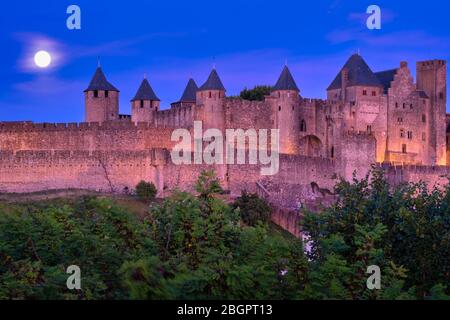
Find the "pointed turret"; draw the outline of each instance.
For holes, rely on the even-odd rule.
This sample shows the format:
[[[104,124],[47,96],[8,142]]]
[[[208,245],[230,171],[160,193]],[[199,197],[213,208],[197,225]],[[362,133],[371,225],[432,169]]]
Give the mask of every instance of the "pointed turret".
[[[104,73],[103,72],[102,68],[99,66],[96,70],[87,89],[86,88],[85,92],[89,91],[93,91],[97,90],[97,91],[101,90],[106,91],[106,90],[119,92],[119,90],[113,86],[110,82],[108,82]]]
[[[172,108],[173,107],[191,106],[196,104],[196,94],[198,90],[198,87],[195,81],[191,78],[190,78],[184,90],[180,100],[171,104]]]
[[[199,91],[218,90],[222,91],[226,91],[226,90],[215,68],[213,68],[207,80],[199,89]]]
[[[98,122],[113,121],[119,119],[119,90],[108,81],[99,64],[96,70],[87,89],[84,91],[85,95],[85,122]]]
[[[297,152],[298,126],[298,115],[300,103],[299,100],[300,96],[299,93],[300,91],[287,65],[285,65],[271,93],[272,109],[276,116],[275,126],[279,131],[280,138],[279,151],[286,154],[293,154]]]
[[[196,105],[201,107],[200,119],[196,119],[203,121],[204,128],[224,129],[224,114],[223,110],[225,94],[226,90],[215,68],[213,68],[206,82],[200,87],[196,93]]]
[[[286,90],[299,91],[299,90],[295,81],[288,67],[286,65],[283,69],[277,82],[273,89],[274,91],[281,90]]]
[[[148,122],[153,123],[155,118],[155,113],[159,110],[160,104],[160,99],[156,95],[150,84],[145,77],[141,83],[141,84],[134,97],[131,101],[132,107],[132,121],[136,123],[139,122]]]
[[[180,102],[195,102],[196,100],[196,92],[198,91],[198,87],[194,80],[192,79],[193,78],[189,79],[188,83],[184,91],[180,100]]]
[[[160,100],[156,95],[151,86],[146,78],[144,78],[135,96],[131,101],[146,100],[156,101],[160,101]]]

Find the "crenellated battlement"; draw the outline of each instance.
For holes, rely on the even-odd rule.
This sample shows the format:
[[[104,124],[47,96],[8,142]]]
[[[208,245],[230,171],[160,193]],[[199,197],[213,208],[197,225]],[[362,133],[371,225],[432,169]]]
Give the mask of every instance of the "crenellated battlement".
[[[157,125],[147,122],[134,122],[114,121],[112,122],[105,122],[101,123],[95,122],[85,123],[87,122],[73,123],[45,123],[23,122],[0,122],[0,132],[25,132],[38,131],[42,132],[63,131],[74,131],[117,130],[130,130],[153,129],[160,129]]]

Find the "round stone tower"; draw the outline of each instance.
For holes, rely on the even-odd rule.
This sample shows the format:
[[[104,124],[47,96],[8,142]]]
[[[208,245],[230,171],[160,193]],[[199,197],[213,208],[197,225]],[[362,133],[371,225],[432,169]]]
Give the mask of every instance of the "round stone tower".
[[[215,68],[211,72],[207,80],[198,90],[196,94],[196,105],[200,107],[198,118],[197,120],[203,121],[203,128],[207,129],[211,128],[215,128],[220,130],[224,130],[224,112],[223,108],[225,95],[226,90],[221,81]]]
[[[119,90],[107,81],[106,77],[103,72],[100,65],[99,65],[88,87],[84,92],[85,96],[85,122],[100,122],[113,121],[119,119]]]
[[[272,91],[271,96],[273,103],[272,107],[275,118],[275,127],[279,129],[280,145],[280,153],[291,154],[297,153],[298,147],[299,134],[298,129],[299,124],[298,117],[298,109],[300,105],[300,101],[299,90],[287,66],[285,65],[278,80]]]
[[[131,101],[132,113],[132,122],[144,122],[155,123],[155,113],[159,110],[160,106],[160,99],[157,97],[147,79],[144,78],[135,96]]]

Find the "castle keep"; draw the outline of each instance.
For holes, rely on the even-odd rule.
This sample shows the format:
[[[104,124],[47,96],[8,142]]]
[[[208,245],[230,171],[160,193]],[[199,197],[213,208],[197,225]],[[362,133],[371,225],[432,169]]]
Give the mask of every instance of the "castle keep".
[[[261,193],[281,208],[291,209],[309,201],[326,198],[334,183],[333,179],[340,176],[350,179],[355,171],[358,177],[365,176],[373,163],[384,167],[390,179],[395,182],[423,180],[431,184],[442,182],[449,170],[450,154],[447,150],[450,117],[446,115],[446,61],[438,60],[417,62],[415,82],[406,62],[401,62],[397,68],[374,73],[359,54],[351,56],[328,87],[326,100],[304,98],[287,66],[282,71],[270,94],[262,101],[250,101],[227,97],[225,88],[215,68],[200,87],[190,78],[179,101],[172,103],[169,110],[160,110],[160,100],[147,79],[143,80],[131,102],[131,115],[122,115],[119,110],[119,90],[109,82],[99,65],[85,92],[85,123],[62,123],[0,122],[0,192],[28,192],[53,189],[78,188],[112,192],[122,192],[133,189],[140,180],[154,181],[161,196],[176,188],[189,189],[201,171],[212,167],[232,195],[238,195],[243,189]],[[173,130],[180,128],[192,129],[194,121],[203,121],[203,128],[232,129],[279,129],[280,141],[280,168],[277,175],[264,177],[260,175],[259,165],[173,165],[169,154],[176,142],[170,140]]]

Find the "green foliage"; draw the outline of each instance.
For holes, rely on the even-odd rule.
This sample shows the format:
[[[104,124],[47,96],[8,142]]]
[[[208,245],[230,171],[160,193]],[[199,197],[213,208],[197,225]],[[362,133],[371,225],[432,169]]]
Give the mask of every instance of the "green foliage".
[[[109,200],[90,198],[84,198],[75,204],[32,206],[27,206],[12,213],[0,213],[0,299],[16,298],[21,299],[117,299],[127,297],[121,287],[117,272],[126,260],[146,255],[152,252],[152,244],[149,240],[148,230],[122,209],[113,205]],[[78,265],[82,271],[82,291],[68,291],[65,285],[68,276],[65,272],[69,265]]]
[[[232,207],[239,210],[242,219],[244,223],[251,226],[255,226],[259,223],[267,224],[270,220],[272,210],[268,203],[263,199],[259,198],[258,194],[250,194],[244,191],[239,198],[238,197],[232,205]]]
[[[243,100],[258,101],[263,101],[265,96],[270,95],[272,88],[271,86],[261,85],[260,86],[256,86],[252,89],[250,89],[250,90],[246,88],[240,92],[240,98],[245,99]]]
[[[151,182],[140,181],[137,185],[136,188],[136,194],[139,198],[140,199],[144,201],[149,201],[154,200],[157,193],[157,189],[155,185]]]
[[[206,171],[202,171],[197,181],[195,186],[195,190],[199,193],[200,197],[204,199],[210,198],[216,194],[224,193],[217,176],[213,170],[208,170]]]
[[[0,299],[403,299],[449,300],[448,274],[449,266],[449,215],[450,189],[428,191],[423,184],[405,185],[390,189],[380,172],[374,171],[371,179],[338,182],[335,188],[340,200],[333,206],[318,214],[305,212],[301,228],[309,237],[310,252],[305,256],[302,241],[271,232],[268,225],[260,222],[265,220],[266,204],[254,195],[244,193],[232,206],[226,203],[217,195],[223,190],[213,172],[202,172],[196,185],[198,196],[182,192],[175,192],[161,203],[151,205],[147,216],[141,222],[125,209],[114,205],[111,200],[86,197],[74,202],[63,200],[26,205],[0,206]],[[69,265],[77,265],[81,267],[82,289],[73,291],[66,289],[67,275],[65,271]],[[371,265],[377,265],[382,269],[381,290],[367,290],[367,267]]]
[[[313,273],[318,277],[311,282],[317,286],[310,290],[315,297],[324,298],[351,298],[355,299],[368,298],[402,299],[423,298],[448,293],[448,277],[450,249],[450,210],[450,192],[449,185],[443,192],[436,189],[429,191],[423,183],[402,185],[392,189],[384,179],[382,171],[373,169],[371,176],[361,180],[354,179],[352,183],[344,181],[339,182],[334,188],[340,199],[337,204],[319,214],[306,213],[302,225],[303,230],[310,238],[311,251],[309,255],[313,262]],[[368,265],[378,265],[382,271],[382,290],[369,292],[365,288],[365,271]],[[328,271],[340,270],[338,278],[331,278]],[[331,287],[330,279],[333,280],[334,293],[327,290]],[[437,285],[446,283],[445,291]]]

